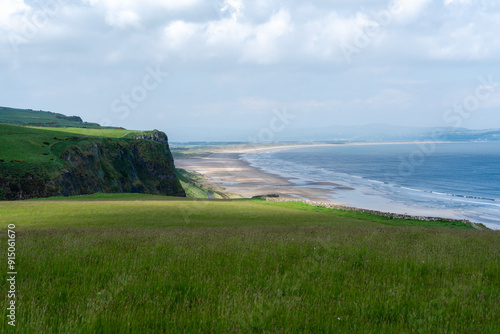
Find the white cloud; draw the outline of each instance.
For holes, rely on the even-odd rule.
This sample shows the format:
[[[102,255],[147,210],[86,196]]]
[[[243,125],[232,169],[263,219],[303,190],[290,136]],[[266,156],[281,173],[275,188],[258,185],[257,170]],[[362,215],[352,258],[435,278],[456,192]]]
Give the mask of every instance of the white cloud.
[[[83,0],[92,5],[97,6],[101,6],[108,9],[133,9],[137,10],[141,8],[151,8],[149,9],[165,8],[171,10],[181,10],[192,7],[200,3],[200,0],[184,0],[180,1],[174,0]]]
[[[395,14],[395,18],[397,21],[401,21],[405,22],[413,20],[417,18],[425,8],[432,0],[399,0],[394,3],[398,4],[390,11]]]
[[[276,107],[287,105],[301,111],[313,110],[327,119],[330,112],[335,109],[340,123],[345,115],[356,111],[356,119],[363,119],[363,115],[375,119],[388,109],[392,116],[410,117],[409,109],[427,111],[444,103],[439,97],[442,90],[467,89],[476,85],[463,79],[473,72],[479,76],[494,71],[500,58],[500,6],[498,0],[401,0],[401,7],[382,30],[370,39],[368,47],[359,49],[351,64],[347,64],[340,48],[342,42],[354,44],[358,35],[377,25],[378,13],[388,8],[389,0],[334,1],[226,0],[84,0],[80,1],[62,0],[63,8],[50,15],[44,24],[38,24],[34,32],[26,33],[34,17],[42,18],[42,1],[26,0],[0,0],[0,69],[5,78],[0,94],[5,104],[16,105],[15,98],[38,109],[58,103],[75,108],[71,113],[108,112],[110,101],[136,83],[132,79],[149,64],[159,63],[172,73],[172,77],[142,106],[144,127],[148,127],[148,107],[171,115],[164,105],[175,105],[177,110],[212,110],[214,121],[206,117],[207,127],[216,124],[215,116],[228,120],[239,113],[263,115]],[[13,52],[8,37],[14,33],[22,37],[18,52]],[[81,105],[72,102],[81,97],[81,92],[94,97]],[[63,85],[68,96],[58,93]]]
[[[114,13],[109,13],[106,20],[108,24],[112,26],[116,26],[120,28],[123,28],[127,26],[138,26],[140,22],[140,19],[138,15],[134,11],[130,10],[121,10]]]
[[[220,7],[220,10],[222,14],[229,13],[232,19],[235,21],[242,15],[242,10],[244,9],[244,5],[243,0],[224,0]]]
[[[208,58],[231,58],[243,62],[263,64],[269,64],[281,59],[286,48],[282,40],[285,36],[293,31],[290,14],[286,11],[281,10],[264,23],[256,25],[252,25],[248,23],[242,23],[232,18],[224,18],[203,24],[192,23],[177,21],[170,24],[165,28],[165,45],[169,51],[180,51],[184,47],[188,48],[181,51],[185,54],[186,52],[199,59]],[[205,50],[204,54],[199,54],[199,49]]]
[[[171,11],[180,11],[192,8],[200,3],[202,0],[184,0],[180,1],[172,0],[84,0],[84,2],[99,9],[105,13],[106,21],[107,25],[123,28],[129,26],[138,26],[143,16],[146,16],[156,14],[158,10]]]
[[[356,46],[356,39],[372,27],[380,27],[377,15],[384,10],[392,11],[394,15],[387,26],[383,26],[377,34],[368,41],[369,48],[358,48],[363,58],[384,55],[395,58],[409,55],[423,59],[482,59],[500,54],[500,46],[492,32],[498,30],[498,15],[488,7],[482,2],[477,12],[465,11],[449,4],[467,3],[467,0],[444,0],[430,6],[431,0],[400,0],[400,6],[394,9],[383,0],[362,11],[355,7],[350,7],[358,11],[343,11],[338,4],[323,3],[322,7],[313,3],[306,6],[292,2],[285,6],[278,1],[217,0],[215,8],[199,0],[82,0],[89,5],[82,10],[95,18],[103,15],[107,24],[117,28],[137,27],[133,41],[139,51],[142,47],[159,46],[151,48],[152,58],[188,58],[194,61],[222,59],[235,63],[274,64],[281,61],[306,62],[310,63],[321,62],[345,64],[345,58],[341,51],[341,46],[346,43]],[[29,19],[38,8],[31,9],[21,0],[4,0],[5,7],[0,16],[4,18],[16,18],[18,23],[23,16]],[[62,31],[70,31],[77,40],[88,28],[83,26],[64,27],[70,21],[64,17],[69,11],[63,10],[53,22]],[[83,9],[81,5],[65,3],[65,8],[70,8],[74,12]],[[422,18],[410,26],[407,21],[417,17]],[[134,57],[134,53],[128,53],[123,60]],[[215,15],[217,11],[226,13],[220,16]],[[123,30],[123,37],[131,32]],[[158,34],[164,37],[158,40]]]
[[[189,23],[182,21],[175,21],[165,28],[164,32],[165,42],[167,46],[171,49],[178,50],[189,43],[190,39],[199,31],[201,27],[197,24]]]
[[[239,23],[232,19],[221,19],[221,20],[209,22],[206,29],[206,42],[209,46],[220,47],[240,47],[252,32],[252,28],[250,25],[246,24]]]
[[[335,11],[320,18],[306,22],[304,26],[305,40],[302,47],[304,54],[314,59],[331,60],[339,60],[342,55],[339,46],[344,43],[353,44],[358,34],[362,33],[364,28],[376,23],[368,18],[365,14],[358,13],[354,16],[346,17],[339,15]]]
[[[22,0],[2,0],[0,12],[0,27],[9,27],[12,22],[12,17],[15,15],[24,14],[30,10],[30,7]]]
[[[446,5],[455,4],[467,4],[471,2],[470,0],[444,0],[444,4]]]
[[[279,42],[278,40],[293,31],[290,14],[286,10],[282,10],[276,14],[267,22],[254,28],[253,35],[250,40],[246,43],[240,60],[244,62],[254,62],[264,64],[269,64],[279,59],[284,50],[280,48]],[[293,51],[289,49],[285,51]]]

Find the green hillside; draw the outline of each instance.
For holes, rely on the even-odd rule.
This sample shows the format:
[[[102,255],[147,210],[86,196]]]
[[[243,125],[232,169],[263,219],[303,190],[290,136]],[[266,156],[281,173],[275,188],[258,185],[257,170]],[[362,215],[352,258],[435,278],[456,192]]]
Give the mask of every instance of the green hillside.
[[[114,138],[131,139],[135,136],[152,134],[154,131],[137,131],[120,128],[101,127],[97,124],[81,122],[80,117],[75,116],[71,117],[50,112],[0,107],[0,163],[18,162],[12,165],[10,169],[19,169],[24,170],[31,167],[41,165],[50,169],[58,169],[61,162],[58,155],[64,147],[68,146],[69,141],[74,142],[90,137]]]
[[[130,138],[137,135],[147,134],[153,132],[151,131],[128,130],[121,128],[83,128],[75,127],[59,128],[35,127],[29,126],[28,128],[45,131],[60,132],[60,133],[76,135],[89,136],[103,137],[114,138]]]
[[[172,155],[169,149],[167,135],[158,131],[136,131],[119,128],[86,128],[87,123],[83,123],[78,117],[68,117],[46,112],[8,110],[2,109],[0,121],[0,200],[5,199],[9,200],[64,195],[90,194],[96,192],[108,192],[117,193],[126,192],[184,196],[185,194],[176,176]],[[42,126],[25,126],[20,124],[33,124],[34,115]]]
[[[100,195],[0,203],[0,228],[6,232],[7,224],[14,224],[19,239],[16,258],[18,302],[16,331],[20,333],[341,333],[498,333],[500,312],[500,233],[491,231],[445,229],[446,223],[423,229],[419,221],[400,222],[390,219],[310,207],[300,203],[269,203],[258,200],[210,200],[204,201],[129,194]],[[0,307],[6,310],[8,301],[6,292],[0,299]],[[8,291],[7,280],[1,280],[0,291]],[[0,332],[7,332],[6,320],[0,322]],[[7,233],[0,235],[0,242],[7,246]]]
[[[19,169],[23,170],[35,167],[43,166],[48,168],[57,170],[62,162],[59,156],[62,150],[69,145],[73,145],[80,141],[90,140],[94,137],[116,138],[119,141],[126,142],[131,140],[129,136],[152,133],[154,131],[134,131],[119,129],[99,129],[65,128],[27,127],[4,124],[0,124],[0,163],[9,169]]]
[[[97,128],[101,128],[100,124],[84,122],[79,116],[67,116],[62,114],[38,110],[26,109],[20,109],[4,107],[0,107],[0,123],[14,124],[18,125],[31,126],[56,127],[74,127]]]

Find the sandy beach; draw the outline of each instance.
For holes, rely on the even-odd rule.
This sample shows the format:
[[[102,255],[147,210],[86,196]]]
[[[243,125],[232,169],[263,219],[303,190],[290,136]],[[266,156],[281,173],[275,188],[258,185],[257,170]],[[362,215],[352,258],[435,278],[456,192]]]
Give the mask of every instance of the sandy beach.
[[[347,145],[386,145],[409,144],[416,144],[416,142],[391,142],[389,143],[357,143],[335,144],[307,144],[274,146],[252,147],[253,146],[236,149],[222,150],[207,157],[194,159],[175,159],[175,165],[179,168],[197,172],[206,176],[208,180],[206,183],[212,186],[225,188],[226,192],[237,194],[247,198],[255,196],[270,194],[278,194],[282,197],[289,198],[298,198],[307,199],[315,201],[322,201],[331,202],[332,195],[335,195],[335,190],[355,190],[340,184],[336,184],[328,182],[318,182],[307,185],[296,185],[288,179],[277,175],[266,172],[258,168],[251,166],[247,161],[242,158],[243,154],[252,152],[303,147],[317,147]]]
[[[447,209],[442,209],[419,207],[409,207],[384,199],[365,196],[357,189],[351,188],[345,185],[324,181],[297,185],[291,179],[267,172],[252,166],[242,158],[243,154],[258,151],[298,147],[337,146],[340,144],[312,144],[304,145],[275,146],[244,148],[229,150],[223,150],[203,158],[189,159],[174,159],[177,167],[203,174],[207,179],[206,184],[212,186],[225,189],[226,193],[237,194],[248,199],[254,196],[273,194],[277,194],[282,198],[297,198],[343,205],[351,205],[343,202],[342,198],[346,198],[346,192],[351,193],[350,197],[356,198],[356,206],[368,209],[392,212],[403,214],[409,213],[415,215],[454,218],[460,218],[455,212]],[[351,143],[342,145],[362,145],[407,144],[407,143]],[[336,202],[335,198],[340,198]]]
[[[350,189],[340,184],[336,184],[328,182],[312,183],[308,185],[300,186],[296,185],[288,179],[280,176],[265,172],[258,168],[252,166],[242,158],[242,154],[262,150],[268,150],[294,147],[329,146],[332,144],[319,144],[315,145],[297,145],[242,149],[237,151],[226,151],[219,153],[215,153],[205,158],[195,159],[175,159],[176,167],[200,173],[207,177],[207,184],[213,186],[225,188],[225,192],[237,194],[247,198],[255,196],[270,194],[278,194],[282,197],[287,198],[298,198],[330,202],[329,198],[335,194],[335,189]],[[317,186],[325,186],[325,188],[320,188]]]

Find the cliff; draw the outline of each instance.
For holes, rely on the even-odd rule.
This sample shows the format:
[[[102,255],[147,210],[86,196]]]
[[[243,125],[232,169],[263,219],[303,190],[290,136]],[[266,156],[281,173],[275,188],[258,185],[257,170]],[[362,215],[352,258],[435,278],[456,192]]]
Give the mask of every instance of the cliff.
[[[71,146],[62,152],[61,158],[69,164],[54,181],[58,194],[63,196],[101,192],[108,193],[139,193],[178,196],[186,196],[175,174],[175,170],[173,161],[170,151],[166,149],[164,145],[146,140],[132,140],[128,143],[122,143],[107,139],[102,142],[87,142],[77,146]]]
[[[168,146],[168,138],[163,132],[155,131],[132,138],[110,138],[83,136],[63,138],[53,137],[56,142],[50,145],[50,152],[42,155],[53,156],[49,164],[38,164],[27,161],[16,159],[9,161],[3,161],[0,165],[0,199],[10,200],[57,196],[70,196],[100,192],[107,193],[138,193],[177,196],[185,196],[184,190],[175,175],[174,161]]]

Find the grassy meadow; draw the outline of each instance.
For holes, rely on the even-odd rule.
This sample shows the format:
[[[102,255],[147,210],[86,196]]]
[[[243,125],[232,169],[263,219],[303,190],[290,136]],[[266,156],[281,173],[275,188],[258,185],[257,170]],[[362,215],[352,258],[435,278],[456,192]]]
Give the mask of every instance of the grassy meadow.
[[[133,131],[121,129],[96,129],[74,128],[27,127],[4,124],[0,124],[0,163],[7,167],[11,164],[17,169],[22,166],[31,164],[38,165],[56,166],[60,151],[69,145],[75,145],[76,142],[70,140],[75,138],[83,142],[87,136],[92,140],[96,139],[91,137],[108,138],[126,138],[133,135],[139,135],[145,133],[144,131]]]
[[[148,131],[129,130],[125,129],[115,128],[105,128],[101,129],[85,128],[78,128],[74,127],[64,128],[56,128],[36,127],[31,126],[26,128],[28,128],[45,131],[58,132],[65,134],[79,135],[84,136],[92,136],[112,138],[123,138],[130,137],[134,135],[139,135],[147,133]]]
[[[461,333],[498,333],[500,329],[500,232],[472,230],[469,226],[440,223],[423,225],[418,221],[401,221],[350,212],[311,207],[302,203],[269,203],[259,200],[194,200],[130,194],[99,195],[0,203],[0,225],[5,232],[8,223],[16,224],[17,238],[18,303],[16,333],[159,333],[163,332],[202,333],[315,333],[360,332],[421,333],[438,332]],[[0,239],[5,260],[7,233],[2,233]],[[7,300],[5,292],[0,299],[0,305],[5,311]],[[0,322],[0,332],[8,332],[6,320]],[[7,291],[6,280],[1,280],[0,291]]]

